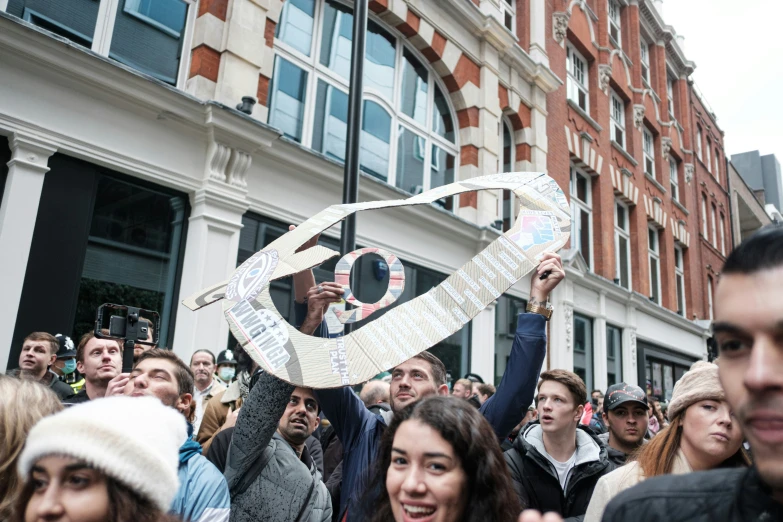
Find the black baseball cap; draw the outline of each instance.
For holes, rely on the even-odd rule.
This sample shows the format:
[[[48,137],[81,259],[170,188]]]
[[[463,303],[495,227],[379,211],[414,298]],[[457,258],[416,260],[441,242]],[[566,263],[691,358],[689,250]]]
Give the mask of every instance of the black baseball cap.
[[[609,387],[604,397],[603,408],[604,413],[614,409],[620,405],[629,402],[634,402],[643,405],[646,409],[648,405],[646,394],[640,387],[623,383],[619,383]]]

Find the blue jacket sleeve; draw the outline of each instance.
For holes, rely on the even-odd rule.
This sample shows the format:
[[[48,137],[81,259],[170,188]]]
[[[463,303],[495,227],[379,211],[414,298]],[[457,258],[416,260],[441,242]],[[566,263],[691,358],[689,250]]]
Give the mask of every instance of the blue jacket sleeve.
[[[531,404],[541,369],[546,353],[546,319],[539,314],[523,313],[518,316],[518,324],[508,364],[495,394],[481,406],[480,411],[490,423],[499,438],[505,438],[522,419],[528,406]]]
[[[213,464],[200,455],[194,455],[185,465],[181,465],[179,472],[180,486],[170,512],[177,515],[187,522],[228,522],[230,511],[230,499],[228,487],[225,479]]]

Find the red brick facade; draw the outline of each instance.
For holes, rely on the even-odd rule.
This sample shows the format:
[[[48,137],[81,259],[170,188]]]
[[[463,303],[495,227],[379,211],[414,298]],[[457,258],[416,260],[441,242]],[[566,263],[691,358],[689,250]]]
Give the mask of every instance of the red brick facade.
[[[720,245],[720,212],[724,215],[723,224],[726,249],[729,244],[729,201],[726,186],[723,135],[712,116],[703,106],[687,78],[693,69],[664,27],[656,28],[652,2],[621,6],[621,50],[609,37],[608,0],[592,0],[585,11],[578,2],[548,0],[547,8],[547,51],[551,68],[564,82],[563,87],[547,97],[548,171],[568,194],[571,165],[575,165],[591,177],[593,271],[610,280],[617,278],[615,258],[614,207],[617,199],[629,204],[633,290],[648,297],[652,294],[648,253],[648,225],[659,231],[661,306],[678,312],[675,282],[675,244],[682,246],[684,257],[686,313],[688,319],[707,319],[707,274],[715,279],[724,260]],[[567,46],[579,52],[587,63],[588,111],[584,112],[567,95]],[[611,91],[624,101],[625,150],[612,142]],[[709,241],[701,236],[702,221],[700,208],[702,192],[708,197],[707,219],[714,203],[716,210],[717,248],[712,245],[711,221],[708,225]],[[643,128],[653,136],[654,177],[646,174],[643,148]],[[711,143],[710,168],[696,154],[697,123],[702,129],[702,151],[706,151],[708,135]],[[679,178],[679,197],[677,202],[671,196],[669,157],[676,161]],[[649,81],[642,80],[641,38],[649,44]],[[673,118],[668,112],[667,77],[673,80]],[[720,180],[713,178],[716,152],[719,156]],[[556,31],[558,18],[566,25],[565,38]]]

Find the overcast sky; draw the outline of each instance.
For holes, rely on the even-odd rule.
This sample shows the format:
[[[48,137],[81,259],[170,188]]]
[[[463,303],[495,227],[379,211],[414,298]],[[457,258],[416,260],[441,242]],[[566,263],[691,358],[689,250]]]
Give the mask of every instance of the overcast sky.
[[[783,163],[783,54],[783,28],[779,25],[783,15],[783,2],[775,0],[663,0],[664,22],[673,26],[677,33],[685,37],[685,56],[696,64],[696,70],[692,76],[707,102],[715,112],[719,126],[725,133],[725,144],[728,155],[758,149],[763,154],[773,153]]]

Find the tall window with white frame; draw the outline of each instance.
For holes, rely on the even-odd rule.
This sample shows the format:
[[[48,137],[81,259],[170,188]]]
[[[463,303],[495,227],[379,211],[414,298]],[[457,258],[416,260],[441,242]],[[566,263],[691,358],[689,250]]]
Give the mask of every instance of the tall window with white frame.
[[[654,138],[651,132],[647,128],[643,128],[643,143],[644,165],[644,172],[653,178],[655,178],[655,163],[654,142]]]
[[[629,207],[615,199],[615,238],[616,270],[615,281],[621,286],[630,290],[632,287],[631,276],[630,233]]]
[[[707,136],[706,143],[706,147],[705,151],[706,153],[706,159],[705,164],[709,172],[712,168],[711,149],[712,151],[712,140],[708,137]]]
[[[589,96],[588,63],[580,53],[578,53],[572,45],[567,44],[567,97],[586,113],[589,112]]]
[[[608,10],[609,32],[610,39],[616,47],[621,48],[622,44],[621,19],[621,8],[619,2],[616,0],[608,0]]]
[[[725,216],[721,211],[720,216],[719,228],[720,242],[720,247],[721,253],[724,257],[726,255],[725,234]]]
[[[675,81],[673,77],[667,75],[667,98],[668,108],[669,114],[671,119],[675,119],[674,98],[674,83]]]
[[[661,304],[661,290],[660,267],[660,235],[658,229],[651,225],[648,225],[648,247],[650,294],[650,299],[657,304]]]
[[[455,121],[446,89],[441,85],[438,75],[427,66],[424,58],[395,31],[372,19],[368,23],[364,72],[365,77],[360,162],[362,170],[409,193],[416,193],[453,182],[458,166],[459,151]],[[348,85],[351,59],[352,9],[335,0],[297,0],[284,2],[275,40],[275,66],[269,92],[269,123],[283,131],[287,137],[339,161],[344,161],[347,120]],[[453,197],[439,203],[449,210],[453,209]]]
[[[622,329],[612,325],[607,325],[606,329],[607,347],[607,384],[609,387],[622,381]]]
[[[720,156],[719,151],[716,147],[714,157],[714,175],[716,180],[720,185]]]
[[[504,21],[504,26],[511,32],[516,34],[516,0],[501,0],[500,5],[503,13]]]
[[[708,275],[707,278],[707,282],[708,312],[708,319],[712,321],[714,316],[713,313],[713,281],[712,277]]]
[[[593,388],[594,375],[593,358],[593,322],[592,318],[576,313],[574,313],[573,321],[574,335],[574,362],[573,360],[574,371],[584,382],[588,390]]]
[[[612,128],[611,133],[611,139],[622,148],[625,149],[625,103],[612,89],[611,94],[611,124]]]
[[[707,199],[706,194],[702,193],[701,209],[702,227],[702,236],[708,241],[708,228],[707,205]]]
[[[712,245],[716,248],[718,248],[717,235],[717,223],[716,225],[717,217],[716,205],[713,202],[711,205],[711,229]]]
[[[674,158],[670,156],[669,159],[670,185],[672,199],[679,202],[679,179],[678,166],[677,162]]]
[[[685,279],[684,274],[684,254],[682,248],[678,246],[674,246],[675,260],[675,283],[677,302],[677,313],[685,317],[686,315]]]
[[[570,188],[572,212],[572,248],[577,248],[588,265],[592,270],[592,216],[591,193],[591,178],[571,165],[571,179]]]
[[[643,81],[647,84],[649,84],[650,80],[649,48],[649,44],[643,39],[645,38],[640,38],[640,54],[641,72]]]
[[[701,127],[697,124],[697,131],[695,147],[696,147],[696,154],[698,158],[698,159],[702,160],[702,138],[703,140]]]

